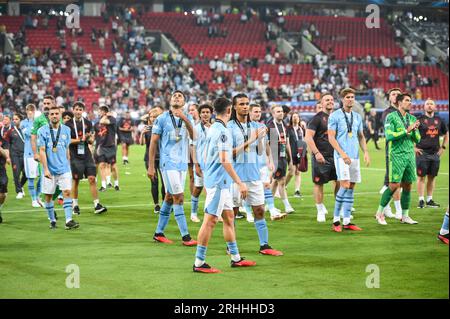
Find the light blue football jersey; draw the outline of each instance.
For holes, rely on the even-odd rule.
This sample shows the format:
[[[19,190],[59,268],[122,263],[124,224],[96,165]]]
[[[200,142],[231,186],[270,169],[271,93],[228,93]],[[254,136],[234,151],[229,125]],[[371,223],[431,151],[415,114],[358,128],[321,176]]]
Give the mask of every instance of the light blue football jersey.
[[[358,133],[363,131],[363,127],[362,118],[357,112],[351,111],[351,113],[345,112],[342,108],[335,111],[330,115],[328,122],[328,129],[336,131],[336,139],[342,149],[350,158],[355,159],[359,159],[359,144]],[[344,117],[346,117],[349,124],[351,123],[351,114],[353,115],[352,131],[352,135],[350,138],[348,131],[347,123]],[[334,158],[340,158],[339,153],[334,149]]]
[[[70,167],[70,163],[67,157],[67,151],[69,147],[71,139],[71,132],[69,127],[65,125],[61,124],[60,136],[56,147],[57,151],[53,153],[53,144],[51,135],[50,130],[50,125],[48,124],[43,126],[38,130],[37,139],[37,143],[38,147],[45,147],[46,152],[47,156],[47,165],[49,170],[52,175],[61,175],[71,171]],[[54,137],[56,140],[57,133],[57,129],[52,128]]]
[[[152,128],[152,134],[160,135],[159,143],[160,157],[160,170],[167,170],[186,171],[188,167],[189,155],[189,134],[183,121],[179,118],[175,116],[173,118],[175,122],[175,126],[178,128],[179,123],[181,122],[179,137],[179,140],[177,140],[176,128],[175,128],[169,111],[166,111],[157,118]],[[194,126],[192,116],[188,114],[187,116],[193,126]]]

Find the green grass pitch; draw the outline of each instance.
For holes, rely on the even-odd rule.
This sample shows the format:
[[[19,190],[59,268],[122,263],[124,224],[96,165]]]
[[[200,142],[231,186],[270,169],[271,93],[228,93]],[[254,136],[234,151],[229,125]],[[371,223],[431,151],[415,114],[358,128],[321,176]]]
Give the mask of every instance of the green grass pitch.
[[[196,247],[182,247],[180,235],[172,215],[165,235],[176,242],[172,245],[153,243],[152,236],[158,221],[151,204],[150,183],[146,176],[143,160],[144,147],[136,146],[131,147],[130,165],[125,167],[119,163],[121,192],[110,190],[100,194],[101,202],[108,206],[108,212],[100,217],[93,214],[92,203],[86,182],[81,183],[80,197],[81,215],[74,218],[80,222],[80,229],[73,231],[64,231],[61,207],[57,205],[60,218],[57,231],[49,231],[46,210],[31,208],[29,194],[22,200],[16,200],[11,175],[11,167],[6,168],[10,176],[9,195],[3,209],[4,223],[0,225],[0,298],[253,298],[449,298],[449,248],[435,238],[441,225],[448,200],[448,152],[442,157],[441,172],[436,182],[435,200],[443,205],[441,209],[417,209],[417,193],[414,185],[411,216],[419,221],[419,225],[405,225],[390,219],[388,227],[376,224],[374,216],[380,198],[379,191],[384,175],[384,150],[376,151],[370,142],[371,167],[362,169],[363,182],[356,186],[354,222],[365,231],[352,233],[346,232],[338,234],[331,231],[331,221],[334,202],[330,186],[326,187],[327,224],[316,223],[316,210],[312,196],[311,171],[303,174],[302,191],[304,199],[290,198],[296,212],[283,221],[272,222],[268,217],[270,244],[286,253],[282,258],[258,255],[258,239],[253,225],[243,220],[237,220],[237,237],[241,255],[258,262],[256,267],[247,269],[231,269],[222,235],[221,224],[216,228],[208,250],[207,261],[224,272],[216,275],[199,274],[191,272]],[[71,264],[79,265],[80,272],[80,289],[66,288],[66,267]],[[380,288],[366,288],[366,281],[370,273],[365,270],[372,263],[379,267]],[[188,219],[189,230],[195,238],[201,224],[194,224]],[[190,196],[187,190],[185,206],[186,217],[190,212]],[[202,212],[204,194],[199,208]],[[288,194],[293,195],[292,183]],[[276,207],[283,207],[278,199]]]

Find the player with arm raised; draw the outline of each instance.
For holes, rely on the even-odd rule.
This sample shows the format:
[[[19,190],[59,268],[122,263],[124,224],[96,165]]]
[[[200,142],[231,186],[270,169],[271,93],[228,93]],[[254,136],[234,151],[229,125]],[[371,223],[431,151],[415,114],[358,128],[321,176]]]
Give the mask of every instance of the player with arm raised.
[[[166,195],[160,211],[158,223],[153,239],[158,242],[169,244],[173,242],[165,237],[164,231],[169,221],[170,215],[172,208],[182,237],[182,243],[186,246],[194,246],[198,243],[190,237],[183,206],[184,198],[184,191],[188,159],[189,138],[193,139],[194,137],[191,115],[184,115],[183,109],[185,102],[185,95],[180,91],[176,90],[171,96],[170,103],[170,110],[164,113],[157,118],[152,128],[152,135],[149,153],[149,162],[148,175],[152,180],[156,175],[155,160],[156,149],[159,143],[160,157],[160,166],[166,191]]]
[[[412,183],[417,180],[416,173],[416,161],[415,157],[414,144],[420,142],[420,134],[418,130],[420,123],[414,116],[409,113],[412,103],[411,94],[405,93],[397,96],[397,100],[398,110],[389,114],[386,119],[385,126],[386,139],[389,144],[389,186],[383,193],[381,198],[379,207],[376,214],[376,218],[379,224],[383,225],[387,224],[385,220],[383,212],[395,192],[401,187],[402,189],[401,197],[402,215],[401,222],[407,224],[418,224],[409,215],[409,211],[411,199],[411,191]]]

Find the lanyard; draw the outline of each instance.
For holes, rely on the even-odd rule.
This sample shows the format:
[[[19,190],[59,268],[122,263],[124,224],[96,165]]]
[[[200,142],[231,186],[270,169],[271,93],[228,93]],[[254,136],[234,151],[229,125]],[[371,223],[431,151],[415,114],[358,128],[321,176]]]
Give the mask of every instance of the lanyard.
[[[56,152],[57,147],[60,135],[61,127],[61,125],[58,126],[57,134],[56,136],[56,140],[53,132],[53,128],[49,125],[50,131],[53,147],[53,152]]]
[[[81,117],[82,127],[82,140],[85,136],[85,124],[84,119],[85,118]],[[73,122],[75,131],[76,139],[79,139],[78,134],[78,132],[75,118],[73,118]]]
[[[173,126],[176,131],[177,136],[178,135],[180,134],[180,130],[182,125],[182,120],[180,119],[177,125],[176,120],[172,112],[173,111],[169,111],[169,112]]]
[[[351,110],[350,115],[351,113],[350,124],[346,115],[346,113],[342,107],[341,111],[342,110],[344,117],[344,118],[346,122],[348,133],[352,133],[353,119],[353,113]]]
[[[292,127],[296,137],[296,141],[299,141],[298,131],[300,128],[301,134],[302,140],[303,138],[303,132],[300,127],[297,127],[297,129],[294,127]]]
[[[23,142],[25,143],[24,138],[21,132],[20,127],[19,129],[16,127],[14,127],[14,128],[22,141]]]
[[[277,132],[279,140],[279,142],[280,144],[282,140],[281,139],[280,131],[279,131],[277,123],[276,123],[274,119],[273,123],[274,121],[275,128]],[[285,128],[283,122],[281,122],[281,124],[283,131],[283,136],[285,140],[286,137],[286,133]]]
[[[240,129],[242,134],[243,134],[244,139],[244,143],[248,141],[248,135],[250,128],[250,123],[251,122],[247,121],[247,131],[245,131],[242,125],[239,120],[234,120],[234,121]]]
[[[409,125],[409,120],[408,113],[404,114],[406,115],[406,119],[402,116],[401,112],[397,110],[397,112],[404,125],[405,129],[408,129]]]

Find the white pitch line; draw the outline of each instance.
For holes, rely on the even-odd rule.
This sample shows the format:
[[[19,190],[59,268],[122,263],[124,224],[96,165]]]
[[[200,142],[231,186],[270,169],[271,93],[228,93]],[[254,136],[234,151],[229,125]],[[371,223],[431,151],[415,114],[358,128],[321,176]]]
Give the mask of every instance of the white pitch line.
[[[153,204],[145,203],[138,203],[140,204],[118,205],[107,205],[107,208],[118,208],[139,207],[153,207],[154,205]],[[21,210],[6,210],[1,213],[27,213],[31,212],[32,213],[45,211],[43,207],[42,209],[38,209],[34,210],[35,209]],[[355,197],[357,195],[370,195],[379,194],[379,190],[374,192],[360,192],[354,193]],[[444,190],[449,190],[448,186],[443,188],[436,188],[435,191]],[[91,209],[94,207],[90,206],[83,206],[79,208],[82,209]],[[312,195],[302,195],[302,198],[311,198],[314,196]],[[330,197],[330,196],[334,197],[334,194],[330,192],[331,193],[324,194],[324,196]],[[183,204],[188,206],[191,204],[190,201],[187,201]],[[288,196],[289,199],[296,198],[293,196]],[[58,211],[60,211],[63,209],[61,208],[57,209],[54,210]],[[204,203],[204,201],[199,201],[199,203]],[[413,192],[417,192],[414,189]]]

